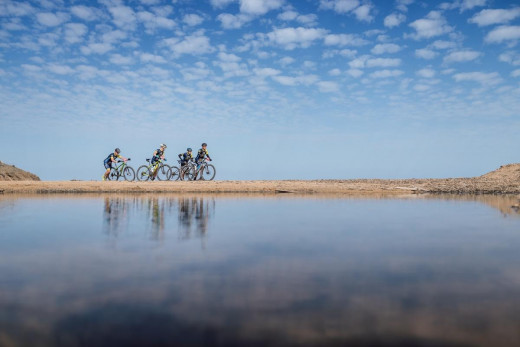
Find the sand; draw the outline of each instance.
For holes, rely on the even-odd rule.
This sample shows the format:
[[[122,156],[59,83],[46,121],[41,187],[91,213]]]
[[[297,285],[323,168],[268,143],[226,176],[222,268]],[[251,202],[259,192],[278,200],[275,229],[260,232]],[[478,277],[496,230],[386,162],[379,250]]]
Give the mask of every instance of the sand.
[[[15,193],[251,193],[284,194],[339,194],[343,195],[372,194],[410,194],[433,193],[482,194],[520,194],[520,164],[509,164],[482,176],[469,178],[425,179],[364,179],[342,180],[262,180],[250,181],[242,180],[185,182],[181,181],[154,182],[93,181],[0,181],[0,193],[6,194]]]

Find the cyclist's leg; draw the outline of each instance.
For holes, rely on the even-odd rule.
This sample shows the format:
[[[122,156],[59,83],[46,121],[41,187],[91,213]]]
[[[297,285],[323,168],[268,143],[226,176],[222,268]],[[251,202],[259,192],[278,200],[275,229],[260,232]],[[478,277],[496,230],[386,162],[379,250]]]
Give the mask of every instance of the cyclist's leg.
[[[111,162],[107,163],[104,163],[104,165],[106,169],[106,170],[102,178],[104,180],[106,180],[107,179],[111,169]]]

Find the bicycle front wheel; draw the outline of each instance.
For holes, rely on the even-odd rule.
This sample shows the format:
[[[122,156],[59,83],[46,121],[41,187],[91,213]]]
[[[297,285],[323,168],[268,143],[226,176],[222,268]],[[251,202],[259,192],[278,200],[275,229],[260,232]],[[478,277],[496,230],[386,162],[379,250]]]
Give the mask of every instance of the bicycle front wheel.
[[[210,164],[209,164],[202,168],[201,176],[203,180],[213,180],[215,176],[216,172],[216,170],[214,166]]]
[[[117,181],[119,178],[119,171],[115,168],[111,168],[110,172],[107,178],[109,180]]]
[[[191,180],[190,175],[192,171],[190,167],[186,165],[186,166],[181,167],[180,171],[180,175],[179,179],[185,181]]]
[[[151,174],[147,166],[145,165],[143,165],[139,167],[137,171],[137,179],[140,181],[146,181],[150,179],[150,176]]]
[[[158,171],[157,172],[156,178],[157,177],[159,181],[166,181],[170,179],[171,174],[171,170],[169,166],[164,164],[157,168]]]
[[[172,166],[170,167],[171,173],[170,180],[179,180],[180,175],[180,171],[178,167],[174,166]]]
[[[135,172],[133,168],[128,166],[123,170],[123,176],[126,181],[134,181],[135,177]]]

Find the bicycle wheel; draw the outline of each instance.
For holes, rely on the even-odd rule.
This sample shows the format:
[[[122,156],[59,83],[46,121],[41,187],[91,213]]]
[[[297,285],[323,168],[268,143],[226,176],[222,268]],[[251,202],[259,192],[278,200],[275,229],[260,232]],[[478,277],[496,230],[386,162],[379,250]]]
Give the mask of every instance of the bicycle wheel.
[[[171,173],[170,180],[176,181],[174,180],[179,180],[180,176],[180,172],[179,168],[175,166],[171,166],[170,169],[171,169]]]
[[[117,181],[119,178],[119,171],[115,168],[111,168],[110,172],[107,178],[109,180]]]
[[[182,167],[181,166],[179,179],[183,181],[187,181],[191,180],[190,175],[191,170],[190,166],[187,165]]]
[[[137,171],[137,179],[140,181],[146,181],[150,179],[150,176],[151,174],[147,166],[145,165],[143,165],[139,167]]]
[[[170,179],[171,174],[171,170],[169,166],[165,164],[163,164],[157,168],[158,171],[156,176],[159,181],[166,181]]]
[[[209,164],[202,168],[201,171],[201,176],[203,180],[213,180],[215,176],[216,172],[216,170],[214,166],[210,164]]]
[[[123,176],[126,181],[134,181],[135,177],[135,172],[133,168],[128,166],[123,170]]]

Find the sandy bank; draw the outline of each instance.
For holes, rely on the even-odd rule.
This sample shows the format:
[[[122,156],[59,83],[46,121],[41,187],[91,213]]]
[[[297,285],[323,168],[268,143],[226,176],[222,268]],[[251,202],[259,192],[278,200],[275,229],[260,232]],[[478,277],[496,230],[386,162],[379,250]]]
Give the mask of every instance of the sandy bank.
[[[520,194],[520,181],[488,178],[482,176],[474,178],[430,179],[413,179],[393,180],[371,179],[349,180],[283,180],[261,181],[221,181],[183,182],[179,181],[161,182],[113,182],[91,181],[0,181],[0,193],[6,194],[13,193],[152,193],[156,192],[175,193],[275,193],[317,194],[321,193],[330,194],[407,194],[430,193],[461,193],[484,194]]]

